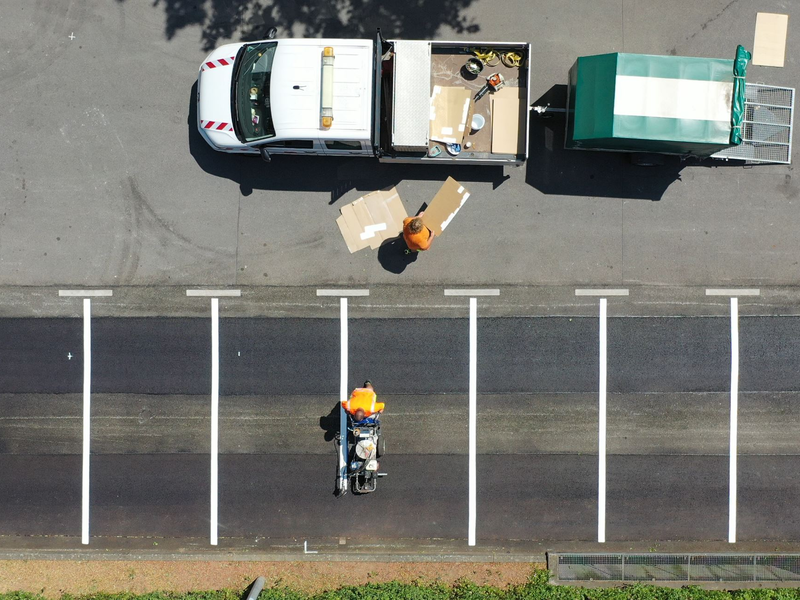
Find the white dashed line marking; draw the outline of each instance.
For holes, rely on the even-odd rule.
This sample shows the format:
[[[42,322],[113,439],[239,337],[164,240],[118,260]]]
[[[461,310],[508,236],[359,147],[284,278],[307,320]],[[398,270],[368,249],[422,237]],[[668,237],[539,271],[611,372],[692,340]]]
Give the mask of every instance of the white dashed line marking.
[[[730,300],[731,322],[731,381],[730,404],[730,448],[729,471],[729,510],[728,543],[736,543],[737,507],[737,465],[738,443],[738,389],[739,367],[739,343],[738,320],[738,298],[732,296]]]
[[[219,298],[212,298],[211,303],[211,338],[212,361],[211,368],[211,416],[210,483],[210,545],[218,545],[218,452],[219,432],[218,425],[219,403]]]
[[[90,456],[90,442],[91,394],[91,302],[90,298],[84,298],[83,303],[83,421],[82,474],[82,544],[89,545],[89,528]]]
[[[241,297],[241,290],[223,289],[225,290],[196,289],[186,290],[186,296],[191,297]]]
[[[109,297],[113,295],[112,290],[86,289],[88,290],[59,290],[59,297]]]
[[[469,343],[470,347],[469,364],[469,493],[468,546],[476,546],[476,519],[477,515],[476,508],[477,489],[476,476],[477,432],[477,298],[470,298]]]
[[[347,478],[347,419],[343,404],[348,398],[348,304],[346,296],[340,299],[340,441],[339,464],[339,486],[340,492],[344,492],[348,483]]]
[[[444,296],[467,296],[471,297],[480,296],[500,296],[500,289],[444,289]]]
[[[575,296],[629,296],[629,289],[611,289],[589,288],[583,289],[575,289]]]
[[[317,289],[316,294],[318,297],[323,296],[342,297],[365,296],[369,296],[369,289]]]
[[[599,402],[598,463],[598,543],[604,543],[606,536],[606,423],[607,397],[607,298],[601,298],[599,309]]]
[[[760,296],[760,289],[746,289],[724,288],[710,288],[706,290],[706,296]]]

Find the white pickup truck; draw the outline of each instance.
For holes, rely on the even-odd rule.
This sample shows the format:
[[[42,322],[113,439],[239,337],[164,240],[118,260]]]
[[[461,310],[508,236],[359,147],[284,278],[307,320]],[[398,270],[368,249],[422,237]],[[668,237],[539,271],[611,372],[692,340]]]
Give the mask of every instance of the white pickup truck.
[[[231,153],[260,154],[266,161],[278,154],[371,156],[384,162],[455,163],[494,165],[522,165],[528,156],[529,102],[529,43],[383,40],[379,30],[376,39],[277,39],[225,45],[211,52],[200,67],[197,86],[198,130],[214,150]],[[502,89],[492,88],[476,101],[475,97],[490,76],[500,74]],[[480,73],[471,73],[466,67],[467,61]],[[460,101],[464,111],[452,109]]]

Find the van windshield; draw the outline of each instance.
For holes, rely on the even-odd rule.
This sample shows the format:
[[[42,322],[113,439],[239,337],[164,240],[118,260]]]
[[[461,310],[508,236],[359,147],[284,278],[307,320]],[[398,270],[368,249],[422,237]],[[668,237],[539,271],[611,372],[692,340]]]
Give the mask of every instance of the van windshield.
[[[233,98],[236,133],[242,142],[251,142],[275,136],[270,107],[270,84],[272,64],[278,42],[264,42],[246,45],[240,53],[233,83]]]

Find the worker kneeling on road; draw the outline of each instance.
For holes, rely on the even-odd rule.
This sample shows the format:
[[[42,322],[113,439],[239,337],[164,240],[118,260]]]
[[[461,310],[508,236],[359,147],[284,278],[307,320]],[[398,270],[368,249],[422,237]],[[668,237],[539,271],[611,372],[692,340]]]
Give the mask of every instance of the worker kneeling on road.
[[[421,218],[424,213],[424,211],[415,217],[409,217],[403,220],[403,236],[409,251],[414,252],[424,251],[429,249],[434,238],[434,234],[428,227],[424,225]]]
[[[353,416],[355,425],[369,422],[373,423],[377,422],[379,414],[383,411],[385,404],[377,402],[377,396],[370,381],[366,381],[363,386],[354,390],[348,400],[342,402],[342,406],[349,414]]]

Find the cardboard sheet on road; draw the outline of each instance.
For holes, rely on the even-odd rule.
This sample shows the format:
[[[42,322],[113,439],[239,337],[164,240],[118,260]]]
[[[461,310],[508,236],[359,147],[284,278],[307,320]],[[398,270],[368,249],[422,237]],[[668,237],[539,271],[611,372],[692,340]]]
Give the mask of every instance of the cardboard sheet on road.
[[[752,57],[752,64],[763,66],[784,67],[785,54],[788,25],[788,14],[764,13],[758,12],[757,16]]]
[[[396,237],[402,233],[403,219],[408,216],[395,187],[386,190],[382,190],[370,193],[339,209],[341,214],[336,220],[349,251],[353,253],[368,246],[376,250],[384,240]]]
[[[507,86],[491,95],[492,144],[491,151],[494,154],[524,154],[524,138],[522,134],[527,124],[525,114],[527,107],[525,99],[520,96],[525,93],[523,88]]]
[[[470,193],[459,183],[451,177],[449,177],[431,201],[422,218],[423,224],[432,230],[436,236],[440,236],[469,197]]]
[[[468,117],[472,99],[472,92],[468,89],[461,87],[448,87],[435,85],[431,97],[430,130],[429,139],[443,143],[462,143],[466,130]]]

